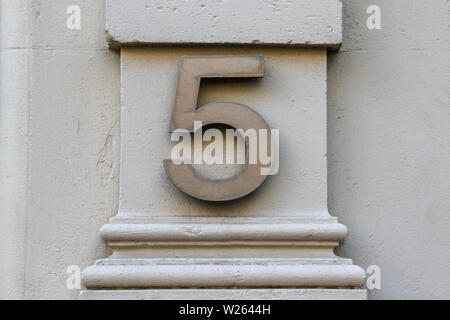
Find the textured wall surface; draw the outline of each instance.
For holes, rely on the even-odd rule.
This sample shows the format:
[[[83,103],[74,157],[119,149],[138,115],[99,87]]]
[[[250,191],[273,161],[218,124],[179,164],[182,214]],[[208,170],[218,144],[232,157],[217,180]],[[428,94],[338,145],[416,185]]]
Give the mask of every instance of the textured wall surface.
[[[309,215],[328,216],[326,205],[326,127],[326,49],[300,49],[266,48],[262,49],[222,48],[123,48],[121,52],[122,102],[122,132],[121,199],[120,212],[161,217],[177,216],[236,217],[268,217],[277,218]],[[177,189],[168,178],[164,170],[162,160],[170,157],[170,149],[175,143],[170,142],[169,130],[177,84],[180,56],[209,56],[228,55],[264,54],[264,79],[220,79],[203,79],[200,91],[200,106],[210,102],[227,100],[244,104],[259,113],[267,122],[271,128],[280,128],[280,172],[271,177],[256,191],[244,198],[224,203],[211,203],[188,197]],[[224,165],[217,165],[213,171],[224,172]],[[298,193],[294,198],[291,193]]]
[[[381,290],[371,290],[369,298],[450,298],[450,278],[446,273],[450,260],[450,127],[449,80],[450,76],[449,23],[448,1],[442,0],[423,1],[417,0],[375,1],[345,0],[344,4],[344,39],[340,53],[329,53],[328,86],[329,97],[328,106],[329,202],[330,212],[349,228],[349,235],[338,253],[353,258],[355,263],[365,268],[370,265],[380,265],[382,277]],[[377,4],[381,7],[382,29],[370,31],[366,27],[366,8],[371,4]]]
[[[104,2],[88,0],[67,1],[53,0],[11,1],[1,0],[2,41],[1,74],[1,144],[0,148],[1,168],[1,247],[2,271],[0,275],[0,297],[31,298],[78,298],[78,291],[66,289],[67,269],[68,265],[78,265],[82,268],[92,263],[96,258],[107,255],[107,248],[98,235],[99,228],[116,212],[118,192],[118,153],[119,79],[119,54],[106,48]],[[66,8],[75,2],[82,8],[81,30],[69,30],[66,26]]]
[[[370,292],[371,298],[450,298],[450,281],[446,273],[450,259],[450,182],[450,120],[448,84],[450,68],[449,60],[448,2],[444,0],[417,0],[375,1],[344,0],[344,45],[339,53],[331,53],[328,60],[329,112],[328,154],[329,158],[329,205],[331,213],[349,227],[349,235],[338,252],[364,267],[375,264],[382,268],[382,290]],[[66,268],[75,263],[82,268],[107,255],[106,246],[99,236],[99,228],[116,212],[118,203],[119,101],[119,54],[106,48],[104,0],[1,0],[0,164],[0,231],[1,247],[0,298],[78,298],[78,291],[66,289]],[[365,27],[368,4],[379,4],[382,10],[382,30],[370,31]],[[68,30],[66,8],[76,2],[82,10],[82,30]]]
[[[24,267],[27,207],[28,136],[29,104],[28,94],[29,90],[28,71],[29,51],[27,47],[28,42],[27,31],[28,27],[27,16],[27,0],[12,2],[2,1],[0,8],[0,241],[1,245],[0,250],[0,298],[20,298],[24,291]]]

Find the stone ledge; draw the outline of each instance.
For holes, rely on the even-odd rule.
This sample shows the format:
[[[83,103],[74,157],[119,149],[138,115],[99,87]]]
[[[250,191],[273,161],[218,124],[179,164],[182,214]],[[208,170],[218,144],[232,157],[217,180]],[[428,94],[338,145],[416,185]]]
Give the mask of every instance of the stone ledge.
[[[346,227],[335,220],[313,219],[274,219],[260,221],[258,218],[245,220],[241,219],[231,218],[218,221],[213,218],[209,219],[191,219],[185,222],[181,217],[179,222],[164,221],[143,223],[138,219],[131,224],[129,220],[122,224],[120,219],[112,219],[112,223],[104,225],[101,230],[101,235],[104,240],[109,241],[230,241],[313,241],[337,241],[345,238],[347,231]]]
[[[278,46],[314,46],[338,48],[342,41],[342,4],[340,0],[299,0],[293,1],[229,0],[225,1],[215,0],[206,1],[198,0],[187,1],[181,0],[168,1],[158,0],[108,0],[106,9],[107,31],[109,45],[113,47],[129,46],[168,45],[255,45]]]
[[[114,258],[100,259],[93,265],[83,270],[83,284],[90,289],[132,289],[169,288],[173,287],[184,288],[229,288],[233,287],[254,288],[274,287],[287,288],[361,288],[365,281],[365,273],[363,269],[355,265],[349,259],[328,259],[324,258],[304,259],[285,259],[281,258],[263,259],[186,259],[182,258],[168,259],[125,259],[115,262]]]
[[[81,290],[80,299],[85,300],[367,300],[367,291],[360,289],[239,289],[241,290],[233,289],[158,289],[154,290]]]

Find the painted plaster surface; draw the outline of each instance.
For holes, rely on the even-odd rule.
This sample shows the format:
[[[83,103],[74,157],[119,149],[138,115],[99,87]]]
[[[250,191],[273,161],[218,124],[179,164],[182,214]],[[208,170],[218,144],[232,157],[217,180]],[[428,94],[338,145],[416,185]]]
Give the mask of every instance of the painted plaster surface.
[[[98,235],[99,228],[116,212],[118,192],[118,146],[117,142],[119,107],[119,63],[118,54],[107,49],[104,31],[104,1],[77,0],[82,10],[82,29],[69,31],[66,26],[66,9],[73,1],[16,1],[1,1],[1,97],[0,116],[1,138],[0,224],[2,244],[1,248],[0,297],[42,299],[49,298],[78,299],[78,291],[66,288],[67,267],[71,265],[88,266],[96,257],[107,255],[107,248]]]
[[[121,53],[122,93],[122,139],[121,200],[120,213],[158,217],[165,216],[229,216],[269,216],[273,217],[315,215],[328,215],[326,201],[326,50],[283,49],[230,49],[123,48]],[[251,195],[242,199],[224,203],[210,203],[190,198],[177,189],[170,181],[164,171],[162,160],[169,157],[172,146],[168,132],[177,82],[180,56],[235,54],[261,54],[265,55],[265,77],[259,80],[235,81],[231,80],[213,81],[204,80],[200,90],[199,105],[218,100],[235,101],[251,107],[267,121],[270,127],[280,129],[280,173],[270,176],[264,184]],[[294,189],[297,196],[291,196]]]
[[[337,253],[352,258],[356,264],[366,267],[374,263],[382,269],[382,289],[370,292],[369,298],[449,298],[450,282],[446,274],[450,260],[449,210],[450,150],[450,124],[448,82],[449,77],[448,2],[444,0],[423,1],[419,0],[376,1],[344,0],[343,46],[340,52],[328,55],[328,173],[329,205],[331,213],[349,228],[349,234]],[[119,138],[118,125],[120,82],[118,53],[107,49],[105,33],[105,5],[103,0],[78,0],[82,13],[82,30],[67,30],[65,10],[74,1],[48,0],[32,0],[30,9],[26,0],[3,1],[1,5],[0,164],[0,220],[1,247],[0,298],[53,298],[76,299],[80,292],[66,289],[66,268],[74,263],[83,268],[108,255],[105,243],[99,236],[100,227],[116,214],[118,205],[118,171]],[[365,25],[367,6],[376,3],[382,8],[382,30],[368,31]],[[22,36],[28,29],[30,38]]]
[[[450,107],[449,80],[450,76],[449,17],[448,2],[444,0],[422,1],[372,1],[344,0],[344,36],[343,45],[339,53],[330,53],[328,61],[328,101],[329,202],[330,212],[349,228],[349,235],[337,253],[353,258],[355,263],[365,268],[370,265],[379,265],[382,273],[381,290],[372,290],[368,298],[385,299],[450,298],[450,278],[446,272],[450,263]],[[382,30],[369,31],[365,26],[365,9],[376,2],[382,10]]]
[[[18,1],[14,2],[1,2],[0,13],[0,114],[0,239],[2,245],[0,252],[0,297],[20,298],[23,294],[25,245],[27,208],[27,194],[28,116],[29,108],[28,93],[29,89],[28,76],[28,69],[29,51],[27,47],[29,39],[22,36],[27,29],[27,20],[23,13],[27,11],[26,1]],[[6,35],[3,31],[8,28],[10,32]]]

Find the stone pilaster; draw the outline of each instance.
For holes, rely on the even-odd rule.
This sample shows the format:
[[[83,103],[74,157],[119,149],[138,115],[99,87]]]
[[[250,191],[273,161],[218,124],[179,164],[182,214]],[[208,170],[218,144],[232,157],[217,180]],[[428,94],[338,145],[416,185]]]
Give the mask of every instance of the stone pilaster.
[[[273,294],[272,298],[365,298],[365,291],[360,289],[365,279],[364,271],[350,260],[336,256],[333,251],[348,230],[327,212],[326,120],[326,49],[338,46],[341,40],[341,2],[336,0],[322,2],[303,0],[295,4],[281,1],[278,12],[259,1],[248,1],[246,11],[237,6],[238,2],[208,2],[205,8],[183,7],[184,1],[172,1],[179,23],[186,23],[185,27],[169,25],[166,16],[174,8],[164,5],[157,13],[153,1],[139,1],[132,5],[123,1],[110,1],[107,10],[109,40],[112,46],[121,47],[122,114],[121,123],[122,145],[120,207],[118,215],[102,228],[101,236],[113,250],[113,254],[84,270],[83,277],[87,290],[82,292],[82,298],[130,298],[175,299],[234,298],[265,299]],[[215,203],[193,199],[178,190],[165,175],[163,163],[171,148],[168,132],[178,76],[179,59],[183,56],[240,55],[264,54],[265,78],[232,86],[227,83],[206,84],[202,89],[199,103],[225,99],[245,104],[259,113],[271,127],[280,129],[280,170],[253,193],[239,200]],[[280,32],[275,32],[270,24],[248,24],[268,17],[282,22]],[[248,19],[238,19],[232,24],[236,15],[248,14]],[[204,10],[193,16],[191,10]],[[238,49],[230,44],[245,45]],[[204,45],[221,44],[218,48]],[[148,9],[137,7],[147,3]],[[131,48],[137,44],[148,47]],[[155,43],[166,47],[152,47]],[[163,28],[158,32],[148,31]]]

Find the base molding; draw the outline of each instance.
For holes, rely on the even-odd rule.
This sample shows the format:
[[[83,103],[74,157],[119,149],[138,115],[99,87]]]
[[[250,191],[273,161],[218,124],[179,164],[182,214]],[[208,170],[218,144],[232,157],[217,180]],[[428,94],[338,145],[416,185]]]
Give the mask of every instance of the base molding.
[[[351,259],[334,258],[254,258],[198,259],[177,258],[149,259],[106,259],[98,260],[95,265],[85,269],[83,273],[84,285],[90,289],[134,289],[171,288],[175,287],[184,288],[228,288],[232,287],[253,288],[275,287],[290,288],[359,288],[364,284],[365,278],[364,270],[353,264]]]
[[[358,291],[365,283],[365,271],[348,259],[336,256],[333,251],[346,234],[347,229],[333,217],[273,218],[193,218],[174,221],[167,219],[146,219],[118,216],[102,228],[101,234],[113,251],[111,256],[100,260],[83,270],[83,283],[87,290],[81,294],[87,297],[113,298],[148,299],[296,299],[345,299],[353,297],[366,298]]]
[[[153,290],[84,290],[80,292],[80,299],[83,300],[367,300],[367,291],[362,289],[155,289]]]

